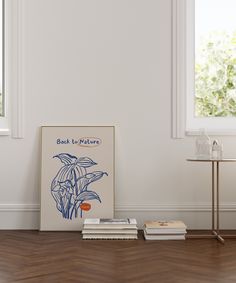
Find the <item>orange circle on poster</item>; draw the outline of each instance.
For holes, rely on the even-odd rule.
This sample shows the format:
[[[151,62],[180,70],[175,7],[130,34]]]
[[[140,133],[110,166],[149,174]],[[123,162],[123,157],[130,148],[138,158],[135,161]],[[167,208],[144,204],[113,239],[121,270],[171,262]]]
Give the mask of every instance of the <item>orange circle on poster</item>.
[[[91,208],[91,204],[87,203],[82,203],[81,205],[80,203],[80,208],[85,211],[89,211]]]

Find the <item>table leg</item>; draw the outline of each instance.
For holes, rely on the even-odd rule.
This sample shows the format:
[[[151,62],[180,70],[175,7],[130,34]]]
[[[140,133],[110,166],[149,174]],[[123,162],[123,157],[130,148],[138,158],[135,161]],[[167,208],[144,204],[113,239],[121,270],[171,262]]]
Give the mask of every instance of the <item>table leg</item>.
[[[217,240],[219,240],[223,245],[225,241],[224,240],[216,231],[213,231],[213,233],[215,236]]]
[[[217,238],[217,240],[219,240],[223,245],[224,243],[224,239],[220,236],[219,232],[220,234],[220,219],[219,221],[220,216],[219,211],[220,211],[219,206],[219,161],[217,161],[216,164],[217,168],[216,166],[216,210],[217,216],[216,214],[217,222],[217,232],[216,230],[215,234]]]
[[[217,202],[216,200],[217,219],[217,232],[219,235],[219,162],[217,160],[217,170],[216,174],[217,173],[216,187],[217,193],[216,198]]]
[[[214,191],[215,187],[215,179],[214,160],[212,163],[212,233],[215,229],[215,209],[214,205],[215,201]]]

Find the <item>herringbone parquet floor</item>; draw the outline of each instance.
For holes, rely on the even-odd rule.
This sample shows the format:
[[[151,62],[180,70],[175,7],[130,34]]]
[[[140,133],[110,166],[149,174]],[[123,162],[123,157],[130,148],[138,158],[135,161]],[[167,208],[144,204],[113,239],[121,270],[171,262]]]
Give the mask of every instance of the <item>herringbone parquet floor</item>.
[[[199,283],[217,282],[222,283],[236,283],[236,239],[227,239],[224,246],[213,239],[189,239],[185,241],[144,241],[140,233],[138,241],[83,241],[80,234],[76,232],[48,232],[26,231],[0,231],[0,283],[12,283],[16,282],[31,283],[41,282],[50,283],[68,283],[72,282],[87,283]]]

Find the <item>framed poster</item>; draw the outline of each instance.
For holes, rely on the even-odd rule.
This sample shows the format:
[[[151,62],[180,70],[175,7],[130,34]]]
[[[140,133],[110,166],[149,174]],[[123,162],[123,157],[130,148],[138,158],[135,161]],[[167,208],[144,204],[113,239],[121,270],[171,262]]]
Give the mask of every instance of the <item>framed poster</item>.
[[[40,230],[44,231],[63,230],[81,230],[83,222],[85,218],[113,218],[114,214],[114,126],[46,126],[42,128],[42,147],[41,182]]]

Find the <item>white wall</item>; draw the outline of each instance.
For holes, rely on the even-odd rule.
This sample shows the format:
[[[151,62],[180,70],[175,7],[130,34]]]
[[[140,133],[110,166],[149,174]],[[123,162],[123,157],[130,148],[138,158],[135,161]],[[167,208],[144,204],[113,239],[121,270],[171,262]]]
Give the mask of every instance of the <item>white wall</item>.
[[[40,173],[40,125],[116,125],[116,183],[115,200],[117,217],[130,216],[138,217],[140,226],[145,219],[172,218],[183,219],[190,228],[207,228],[211,220],[209,211],[211,198],[211,170],[210,165],[190,163],[185,160],[194,153],[194,139],[171,140],[171,0],[23,0],[23,53],[23,86],[25,101],[25,138],[21,140],[13,139],[9,137],[0,137],[1,174],[0,185],[1,194],[0,207],[0,228],[38,228],[39,219]],[[221,172],[221,199],[223,207],[226,211],[222,213],[222,227],[227,228],[233,227],[236,204],[235,176],[236,164],[223,164]],[[220,137],[224,144],[225,154],[229,156],[236,156],[235,137]]]

